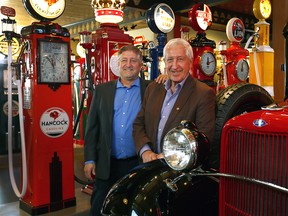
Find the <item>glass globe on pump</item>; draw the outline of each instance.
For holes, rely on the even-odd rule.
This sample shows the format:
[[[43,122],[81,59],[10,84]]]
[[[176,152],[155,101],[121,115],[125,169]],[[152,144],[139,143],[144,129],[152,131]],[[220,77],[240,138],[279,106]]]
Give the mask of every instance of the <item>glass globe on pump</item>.
[[[126,4],[125,0],[92,0],[91,5],[94,10],[95,16],[95,20],[101,23],[118,23],[122,21],[123,21],[123,10]]]

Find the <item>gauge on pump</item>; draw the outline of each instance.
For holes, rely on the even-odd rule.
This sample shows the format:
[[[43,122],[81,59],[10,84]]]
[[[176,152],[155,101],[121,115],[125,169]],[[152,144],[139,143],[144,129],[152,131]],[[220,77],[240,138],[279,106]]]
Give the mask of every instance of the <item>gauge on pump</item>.
[[[58,42],[43,41],[39,41],[40,43],[40,47],[39,51],[40,61],[39,67],[38,82],[41,83],[69,83],[69,69],[68,64],[69,58],[68,43]]]
[[[208,51],[206,51],[201,55],[199,65],[200,63],[200,68],[204,74],[208,76],[212,76],[213,75],[216,68],[216,60],[215,56],[212,52]]]
[[[248,62],[244,59],[242,59],[238,61],[236,65],[236,74],[238,79],[242,81],[244,81],[248,78],[249,70],[249,66]]]

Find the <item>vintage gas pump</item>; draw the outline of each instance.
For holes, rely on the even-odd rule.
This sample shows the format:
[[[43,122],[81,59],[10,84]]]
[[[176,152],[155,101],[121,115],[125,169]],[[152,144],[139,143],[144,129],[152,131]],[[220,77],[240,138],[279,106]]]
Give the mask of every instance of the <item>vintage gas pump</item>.
[[[263,87],[269,92],[271,96],[274,96],[273,83],[274,85],[274,51],[269,45],[270,24],[264,20],[270,18],[272,8],[270,0],[254,0],[253,7],[253,12],[255,16],[259,21],[254,25],[256,33],[258,31],[258,37],[255,37],[254,41],[255,45],[250,53],[250,64],[251,66],[250,71],[249,82],[259,85]]]
[[[168,5],[164,3],[159,3],[161,4],[155,4],[150,8],[147,11],[146,18],[148,26],[151,30],[152,31],[157,34],[157,38],[158,44],[156,47],[153,41],[149,41],[150,52],[150,56],[152,59],[152,61],[150,73],[150,80],[154,80],[155,78],[159,76],[159,64],[162,59],[163,62],[162,56],[163,58],[163,50],[166,43],[167,37],[167,33],[168,33],[174,28],[175,22],[175,16],[173,11]]]
[[[76,205],[74,182],[74,159],[72,125],[72,106],[70,44],[70,35],[67,29],[63,28],[56,23],[51,23],[63,13],[65,6],[65,0],[52,1],[39,3],[37,1],[31,0],[29,1],[23,1],[25,8],[29,14],[41,22],[33,22],[30,26],[22,27],[21,33],[23,41],[22,60],[21,64],[23,80],[23,104],[25,124],[25,136],[27,157],[28,177],[28,184],[26,193],[20,200],[20,208],[33,215],[54,211]]]
[[[124,31],[120,29],[118,23],[123,20],[123,10],[125,6],[125,1],[111,1],[111,4],[106,2],[102,4],[95,0],[92,0],[91,4],[93,9],[94,9],[96,21],[100,22],[100,28],[97,29],[95,33],[92,33],[92,47],[89,53],[91,65],[91,71],[92,75],[93,85],[97,85],[101,83],[106,82],[117,79],[119,75],[118,62],[117,53],[120,48],[125,45],[133,44],[133,40],[129,35],[124,33]]]
[[[226,26],[226,34],[230,42],[230,46],[227,50],[226,48],[220,50],[220,54],[222,55],[223,65],[223,85],[219,87],[222,89],[230,85],[241,82],[246,82],[249,74],[249,65],[247,59],[249,55],[249,51],[247,49],[240,47],[240,42],[244,39],[245,31],[245,27],[242,21],[238,18],[233,18],[229,20]],[[222,40],[221,44],[224,45]],[[219,47],[225,47],[221,46]]]
[[[206,4],[200,3],[193,5],[188,14],[189,18],[189,22],[191,26],[197,33],[196,38],[189,41],[192,47],[194,57],[193,70],[192,75],[199,80],[216,89],[216,83],[213,78],[216,68],[217,63],[216,58],[214,52],[214,48],[216,48],[216,43],[213,41],[206,38],[206,32],[205,32],[212,23],[212,14],[209,7]]]
[[[9,84],[11,84],[11,91],[12,95],[8,95],[8,74],[12,72],[11,76],[15,75],[15,71],[11,64],[13,60],[19,50],[19,34],[14,32],[16,24],[15,20],[10,18],[15,17],[16,13],[14,9],[5,6],[1,6],[1,14],[8,18],[1,19],[2,28],[1,28],[3,35],[0,36],[0,154],[8,154],[8,148],[9,138],[11,135],[11,139],[12,148],[13,152],[19,152],[21,148],[20,132],[19,117],[19,108],[17,87],[14,82]],[[12,116],[8,116],[9,96],[10,98],[11,112]],[[11,133],[8,134],[7,124],[9,128],[11,125]],[[10,124],[8,125],[9,120]]]

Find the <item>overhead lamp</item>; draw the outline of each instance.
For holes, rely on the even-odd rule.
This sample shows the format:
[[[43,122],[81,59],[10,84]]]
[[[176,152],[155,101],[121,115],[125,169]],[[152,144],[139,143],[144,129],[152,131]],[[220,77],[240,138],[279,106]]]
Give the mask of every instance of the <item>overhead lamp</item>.
[[[126,4],[125,0],[92,0],[91,5],[94,10],[95,16],[95,20],[101,23],[118,23],[122,21],[123,21],[123,10]]]

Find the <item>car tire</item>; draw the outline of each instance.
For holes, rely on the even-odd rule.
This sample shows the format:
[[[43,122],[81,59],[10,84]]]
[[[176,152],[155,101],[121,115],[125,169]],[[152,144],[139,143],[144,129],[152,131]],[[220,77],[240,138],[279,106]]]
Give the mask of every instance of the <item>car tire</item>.
[[[227,87],[221,91],[217,94],[215,102],[216,102],[215,106],[216,118],[215,133],[213,143],[211,144],[209,161],[212,168],[218,169],[220,164],[220,149],[221,137],[222,129],[225,123],[231,118],[235,116],[254,111],[259,110],[264,106],[274,103],[273,99],[267,91],[262,87],[254,84],[244,83],[238,83]]]

